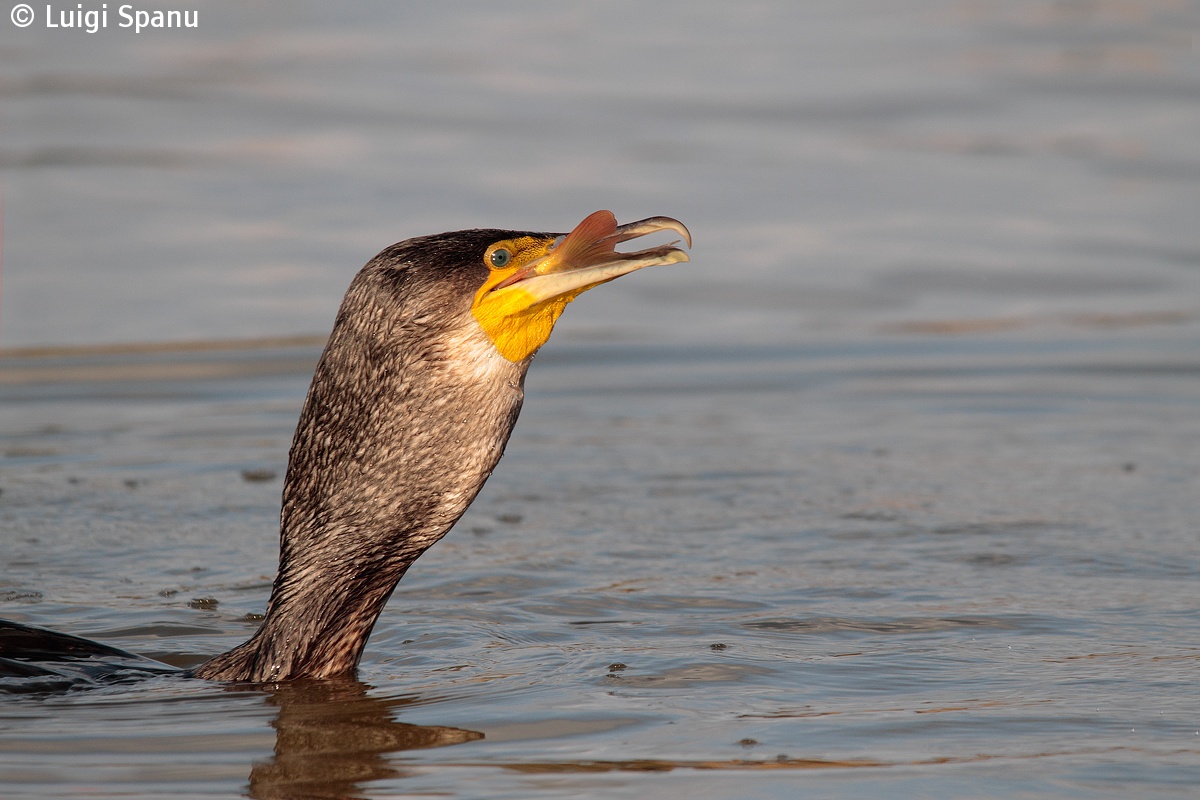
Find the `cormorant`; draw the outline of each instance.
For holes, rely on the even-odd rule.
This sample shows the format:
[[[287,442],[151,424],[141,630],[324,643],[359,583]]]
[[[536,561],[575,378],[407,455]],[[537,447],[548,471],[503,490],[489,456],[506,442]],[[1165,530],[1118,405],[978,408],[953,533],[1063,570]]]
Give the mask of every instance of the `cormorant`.
[[[263,683],[298,678],[326,678],[354,671],[377,618],[400,579],[421,554],[449,531],[473,500],[500,459],[522,404],[524,379],[534,354],[546,341],[565,306],[586,290],[643,267],[688,261],[687,253],[669,244],[631,253],[616,252],[615,245],[658,231],[675,231],[692,245],[686,226],[674,219],[659,216],[619,226],[610,211],[596,211],[566,235],[478,228],[415,238],[389,246],[367,263],[351,282],[312,380],[291,446],[282,499],[279,567],[262,626],[248,641],[192,669],[190,675],[220,681]],[[11,623],[0,623],[0,675],[29,676],[46,673],[32,662],[58,654],[64,661],[124,657],[132,670],[145,659],[78,638]]]

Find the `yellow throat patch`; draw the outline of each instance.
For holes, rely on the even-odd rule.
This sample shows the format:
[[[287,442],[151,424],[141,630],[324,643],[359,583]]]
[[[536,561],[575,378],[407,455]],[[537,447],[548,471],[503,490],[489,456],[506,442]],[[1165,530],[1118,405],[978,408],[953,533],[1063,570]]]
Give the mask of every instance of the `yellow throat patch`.
[[[532,262],[547,255],[557,242],[554,238],[522,237],[495,243],[485,252],[484,259],[491,272],[475,296],[472,307],[473,315],[499,352],[509,361],[519,362],[527,358],[547,341],[555,323],[567,304],[582,292],[585,288],[552,298],[540,299],[521,289],[519,284],[492,291],[501,283]]]

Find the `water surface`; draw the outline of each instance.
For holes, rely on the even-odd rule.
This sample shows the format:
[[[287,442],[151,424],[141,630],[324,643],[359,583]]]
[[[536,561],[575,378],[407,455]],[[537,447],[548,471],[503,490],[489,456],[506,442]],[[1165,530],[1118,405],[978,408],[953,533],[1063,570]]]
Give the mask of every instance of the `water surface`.
[[[382,246],[406,236],[468,226],[568,229],[593,209],[612,208],[622,220],[670,213],[693,229],[694,262],[628,276],[574,303],[530,372],[526,407],[505,459],[466,518],[406,576],[376,628],[357,680],[250,692],[170,677],[61,694],[8,696],[0,707],[0,795],[7,797],[780,797],[1189,797],[1200,780],[1200,702],[1196,693],[1200,494],[1200,123],[1195,8],[1177,3],[927,3],[693,4],[359,4],[349,11],[312,4],[202,4],[200,31],[86,33],[3,27],[4,292],[0,309],[0,614],[186,665],[244,640],[264,607],[275,565],[278,498],[291,433],[323,335],[353,271]]]

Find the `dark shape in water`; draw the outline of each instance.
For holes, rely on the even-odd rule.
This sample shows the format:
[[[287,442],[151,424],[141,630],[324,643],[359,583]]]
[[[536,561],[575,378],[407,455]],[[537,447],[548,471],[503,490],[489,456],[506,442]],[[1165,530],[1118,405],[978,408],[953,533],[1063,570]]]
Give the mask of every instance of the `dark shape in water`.
[[[618,226],[612,213],[599,210],[566,235],[479,229],[415,238],[387,247],[360,271],[349,287],[314,375],[291,448],[283,492],[280,565],[263,624],[249,641],[193,669],[191,675],[214,680],[259,683],[298,678],[328,678],[353,671],[382,608],[409,566],[452,527],[470,504],[501,457],[523,401],[523,381],[535,352],[546,341],[565,306],[583,291],[640,268],[689,260],[685,253],[669,244],[631,253],[617,253],[616,245],[657,231],[674,230],[691,243],[686,227],[662,216]],[[0,647],[0,656],[13,675],[48,677],[79,666],[86,680],[102,659],[148,660],[72,637],[14,625],[13,645]]]
[[[0,619],[0,688],[12,692],[35,692],[61,691],[75,686],[98,682],[109,683],[155,675],[178,673],[174,667],[106,645],[78,637]]]

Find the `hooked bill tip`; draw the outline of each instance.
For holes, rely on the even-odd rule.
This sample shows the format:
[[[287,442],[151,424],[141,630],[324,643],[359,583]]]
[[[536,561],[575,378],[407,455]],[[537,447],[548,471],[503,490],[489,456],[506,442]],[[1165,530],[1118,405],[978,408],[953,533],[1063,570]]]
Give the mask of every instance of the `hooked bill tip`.
[[[615,230],[616,241],[621,242],[660,231],[670,230],[680,234],[690,249],[692,245],[692,238],[690,232],[684,224],[678,220],[670,217],[657,216],[617,226]]]

